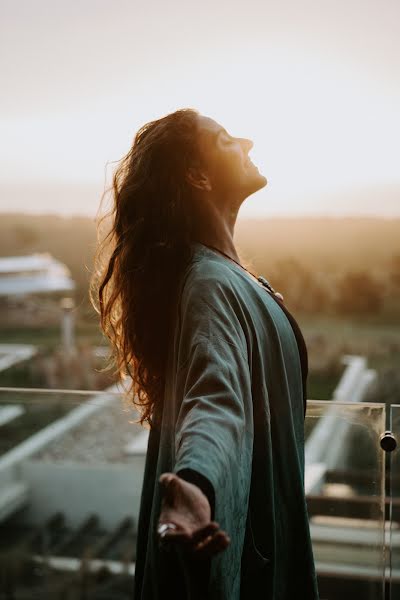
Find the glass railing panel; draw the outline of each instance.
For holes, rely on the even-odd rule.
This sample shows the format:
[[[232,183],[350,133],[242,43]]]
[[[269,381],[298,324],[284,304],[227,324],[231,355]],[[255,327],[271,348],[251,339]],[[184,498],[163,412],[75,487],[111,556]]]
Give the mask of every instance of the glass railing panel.
[[[116,390],[102,392],[28,391],[2,388],[0,392],[0,580],[1,592],[5,598],[69,598],[131,598],[134,577],[137,522],[147,444],[148,431],[137,423],[138,416],[133,406]],[[351,597],[377,600],[383,598],[384,548],[384,459],[378,440],[385,429],[385,406],[376,404],[309,401],[305,425],[306,447],[306,489],[312,539],[322,600]]]
[[[390,583],[390,593],[389,600],[395,600],[400,598],[400,404],[391,405],[390,413],[389,428],[393,435],[394,442],[389,449],[394,448],[393,450],[387,453],[387,471],[389,475],[389,487],[388,494],[390,502],[389,506],[388,517],[390,521],[390,526],[389,535],[387,541],[387,570]]]
[[[380,600],[385,597],[384,578],[385,559],[384,550],[385,505],[384,480],[385,470],[384,453],[380,446],[380,437],[385,429],[385,405],[376,403],[308,401],[305,429],[305,486],[312,541],[321,599],[358,598],[365,600]]]
[[[118,392],[62,392],[42,390],[30,391],[0,389],[0,597],[18,600],[30,598],[51,599],[119,599],[132,597],[135,560],[137,521],[147,443],[146,430],[136,423],[137,415],[133,407]]]

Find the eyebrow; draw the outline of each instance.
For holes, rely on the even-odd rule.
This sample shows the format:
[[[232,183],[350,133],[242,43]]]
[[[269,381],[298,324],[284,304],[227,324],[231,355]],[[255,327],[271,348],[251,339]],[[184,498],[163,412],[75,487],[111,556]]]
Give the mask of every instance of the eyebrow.
[[[210,132],[210,137],[208,138],[211,143],[216,143],[218,137],[221,133],[225,133],[228,137],[231,137],[224,127],[223,127],[218,130],[214,132]]]

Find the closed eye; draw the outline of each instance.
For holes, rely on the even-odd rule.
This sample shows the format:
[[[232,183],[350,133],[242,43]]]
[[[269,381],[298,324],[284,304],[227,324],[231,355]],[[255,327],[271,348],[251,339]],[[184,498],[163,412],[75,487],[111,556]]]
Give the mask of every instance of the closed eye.
[[[235,138],[228,133],[225,129],[221,129],[217,135],[217,137],[222,135],[222,140],[224,144],[229,144],[236,143],[236,138]]]
[[[229,143],[232,143],[236,141],[236,139],[232,136],[226,132],[224,132],[225,135],[227,139],[226,141]]]

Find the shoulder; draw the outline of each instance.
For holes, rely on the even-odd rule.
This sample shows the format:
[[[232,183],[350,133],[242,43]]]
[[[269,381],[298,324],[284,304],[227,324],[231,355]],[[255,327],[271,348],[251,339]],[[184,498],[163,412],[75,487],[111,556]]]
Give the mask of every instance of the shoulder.
[[[194,299],[202,299],[209,302],[213,300],[223,299],[228,302],[240,294],[240,282],[236,274],[230,267],[228,263],[210,255],[202,254],[195,255],[185,274],[182,289],[182,303],[193,302]]]
[[[242,356],[246,356],[247,350],[246,334],[248,327],[245,316],[246,311],[244,298],[242,294],[240,276],[230,267],[228,262],[215,258],[209,254],[201,254],[194,257],[185,273],[180,300],[178,304],[178,330],[180,336],[188,340],[191,345],[196,344],[201,341],[210,349],[209,342],[213,340],[213,348],[220,348],[233,347],[241,351]]]

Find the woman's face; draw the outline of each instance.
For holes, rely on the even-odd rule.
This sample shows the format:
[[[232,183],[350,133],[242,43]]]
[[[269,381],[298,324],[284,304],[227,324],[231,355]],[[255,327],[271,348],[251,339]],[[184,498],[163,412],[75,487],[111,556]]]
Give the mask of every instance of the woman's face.
[[[213,192],[226,194],[230,193],[235,197],[246,197],[263,187],[267,184],[267,180],[249,158],[248,154],[253,145],[252,140],[232,136],[217,122],[211,118],[200,115],[198,117],[199,149],[203,164],[203,168]]]

